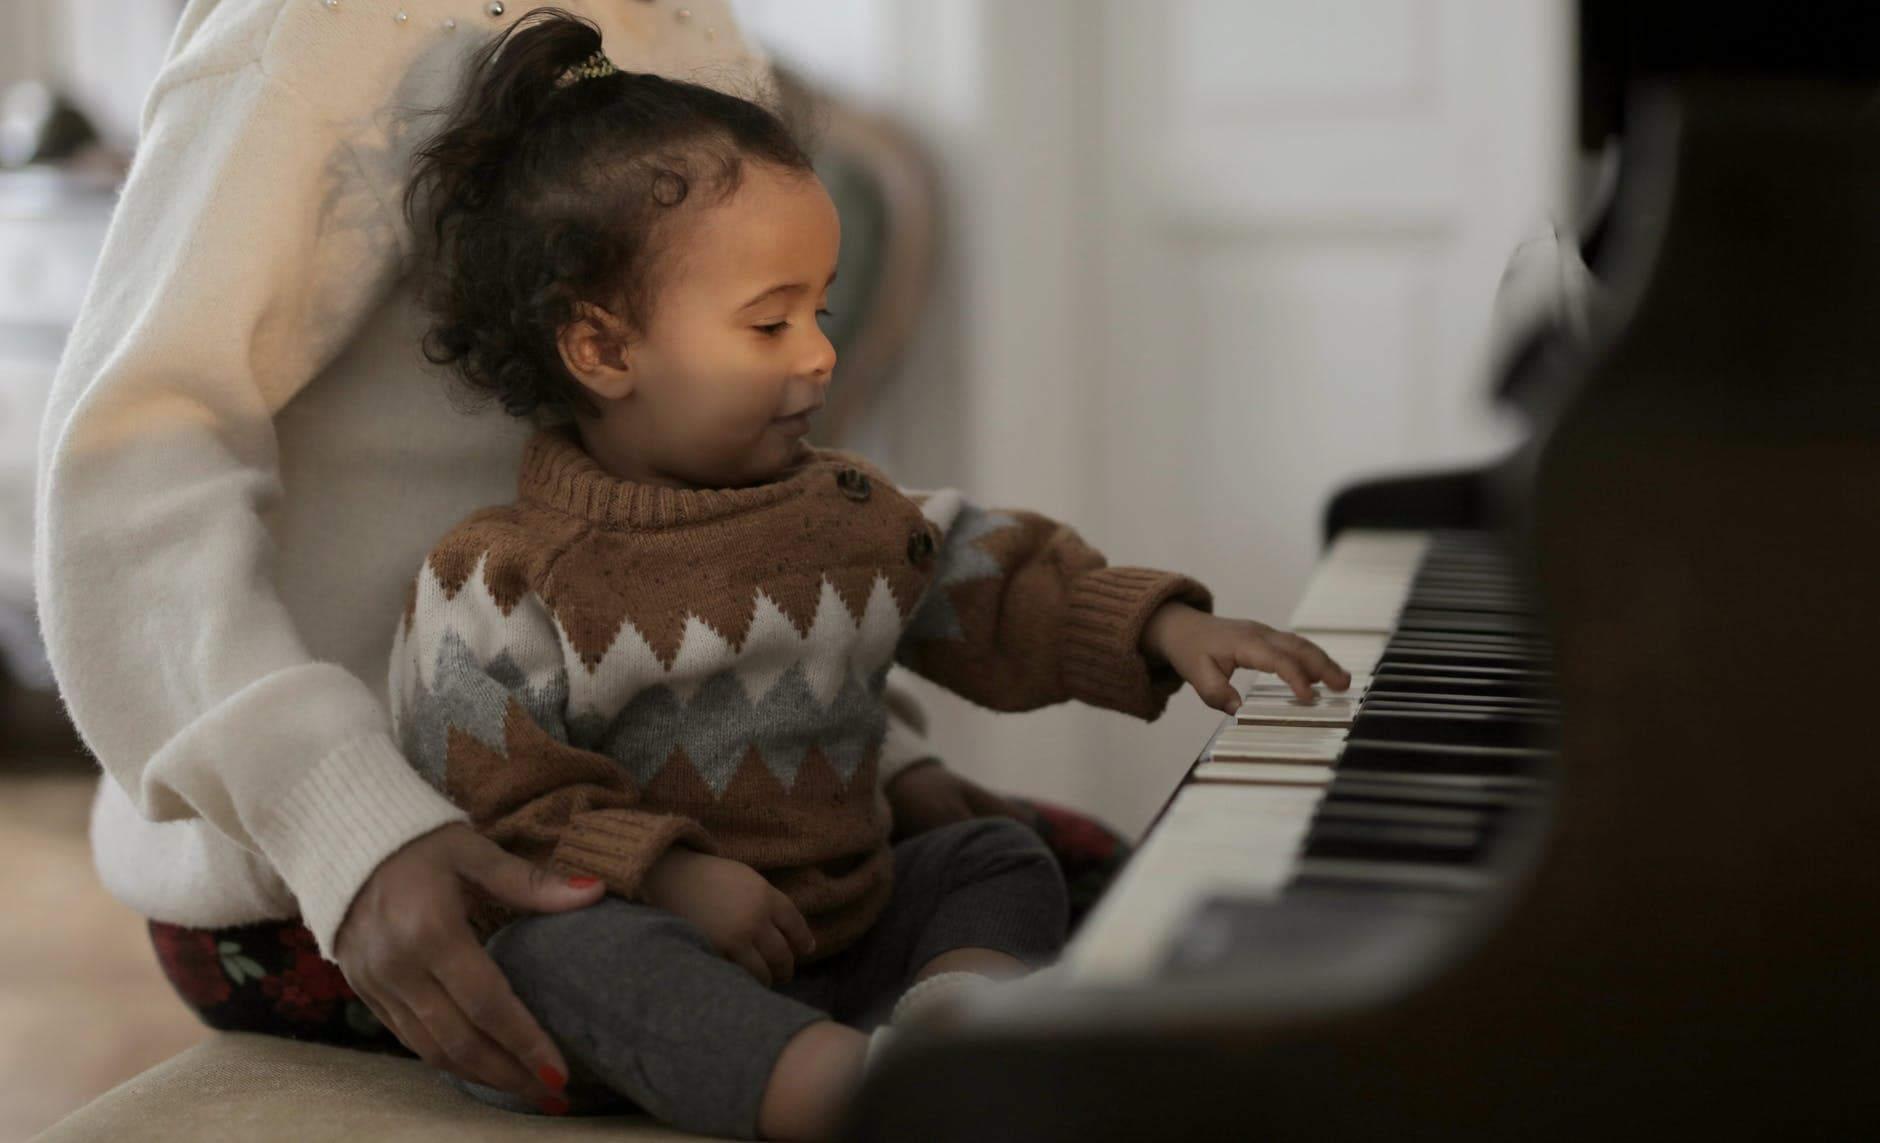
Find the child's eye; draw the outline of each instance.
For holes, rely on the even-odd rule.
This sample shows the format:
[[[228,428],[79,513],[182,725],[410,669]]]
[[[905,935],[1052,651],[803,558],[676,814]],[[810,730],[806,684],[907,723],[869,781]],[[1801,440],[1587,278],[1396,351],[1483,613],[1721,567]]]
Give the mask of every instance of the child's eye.
[[[772,323],[758,325],[753,327],[757,331],[768,337],[775,337],[790,326],[786,320]],[[825,318],[833,316],[829,310],[825,309],[816,310],[817,316]]]

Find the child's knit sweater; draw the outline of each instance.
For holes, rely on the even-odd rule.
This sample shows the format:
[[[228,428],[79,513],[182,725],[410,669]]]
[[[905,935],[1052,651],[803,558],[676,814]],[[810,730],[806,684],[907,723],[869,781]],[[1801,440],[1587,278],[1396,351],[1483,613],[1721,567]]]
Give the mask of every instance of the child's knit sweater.
[[[647,869],[674,843],[749,863],[790,896],[811,923],[820,958],[847,946],[876,919],[890,892],[889,817],[874,776],[886,724],[883,680],[895,660],[988,708],[1024,711],[1074,698],[1153,720],[1181,681],[1138,650],[1147,617],[1172,598],[1211,610],[1211,593],[1189,577],[1144,569],[1111,567],[1071,529],[1031,512],[979,510],[954,492],[902,493],[859,456],[817,448],[775,482],[738,489],[690,491],[618,481],[599,467],[563,429],[538,433],[526,447],[516,502],[474,513],[437,544],[419,575],[394,647],[390,678],[395,722],[408,760],[496,842],[565,873],[599,876],[613,893],[638,898]]]

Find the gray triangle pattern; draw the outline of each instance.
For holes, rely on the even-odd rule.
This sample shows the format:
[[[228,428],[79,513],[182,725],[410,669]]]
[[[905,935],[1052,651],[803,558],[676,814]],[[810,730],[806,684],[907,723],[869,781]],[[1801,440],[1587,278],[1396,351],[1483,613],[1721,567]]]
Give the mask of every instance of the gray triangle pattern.
[[[645,687],[609,721],[592,712],[569,719],[572,744],[604,753],[623,764],[641,788],[651,783],[679,747],[714,795],[722,796],[752,744],[785,790],[793,789],[810,745],[817,742],[844,781],[851,780],[870,751],[879,747],[887,729],[887,708],[881,699],[888,668],[880,667],[866,684],[850,675],[827,708],[816,701],[801,664],[792,664],[763,697],[753,704],[732,669],[718,672],[701,683],[683,706],[670,686]]]
[[[865,684],[851,676],[846,680],[825,718],[827,728],[821,738],[823,753],[843,782],[851,782],[870,752],[878,750],[886,736],[888,725],[888,707],[880,697],[884,691],[889,665],[884,663]]]
[[[449,727],[454,726],[500,753],[506,750],[504,723],[509,699],[520,701],[529,715],[550,734],[560,738],[565,732],[561,718],[569,695],[566,669],[559,669],[539,687],[530,688],[523,673],[506,650],[485,665],[480,663],[463,638],[453,631],[442,638],[434,671],[434,689],[418,684],[409,709],[403,712],[399,724],[401,747],[412,766],[438,790],[445,790]]]
[[[889,716],[882,696],[889,667],[884,663],[865,681],[849,675],[827,708],[815,699],[802,664],[792,664],[762,698],[752,703],[732,668],[706,678],[683,705],[669,685],[646,686],[610,720],[590,711],[564,719],[569,693],[568,671],[560,669],[534,688],[507,650],[482,665],[460,635],[449,631],[440,642],[432,689],[419,684],[399,723],[401,747],[413,766],[436,788],[445,790],[449,731],[453,725],[499,753],[506,750],[504,719],[509,699],[517,699],[535,722],[554,738],[616,759],[643,790],[680,747],[714,795],[722,796],[752,744],[785,790],[793,789],[810,745],[816,742],[843,781],[851,781],[864,760],[885,738]]]

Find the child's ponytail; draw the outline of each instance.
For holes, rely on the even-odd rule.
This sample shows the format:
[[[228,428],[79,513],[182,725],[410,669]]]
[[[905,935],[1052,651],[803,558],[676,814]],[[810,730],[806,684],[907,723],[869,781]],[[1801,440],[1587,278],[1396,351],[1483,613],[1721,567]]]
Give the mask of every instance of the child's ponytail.
[[[655,263],[676,208],[701,201],[700,190],[734,193],[745,157],[808,173],[812,164],[790,128],[760,104],[708,88],[648,74],[615,71],[574,80],[574,73],[603,50],[597,26],[560,9],[533,10],[472,57],[459,99],[442,130],[418,151],[404,206],[416,234],[432,240],[421,296],[431,319],[422,350],[432,363],[450,366],[475,392],[498,399],[511,415],[528,415],[540,407],[593,409],[561,361],[557,336],[586,303],[600,305],[642,331],[649,314]]]
[[[415,217],[423,199],[431,202],[433,235],[441,242],[448,228],[464,214],[473,214],[488,205],[498,169],[522,135],[566,85],[568,74],[603,48],[600,31],[592,22],[556,8],[534,9],[470,58],[463,91],[445,128],[419,152],[417,166],[407,191],[406,212]]]

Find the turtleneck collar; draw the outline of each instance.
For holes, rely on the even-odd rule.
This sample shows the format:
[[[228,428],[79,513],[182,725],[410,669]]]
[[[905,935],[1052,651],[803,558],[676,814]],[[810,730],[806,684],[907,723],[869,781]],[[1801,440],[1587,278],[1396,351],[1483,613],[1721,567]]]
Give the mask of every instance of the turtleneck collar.
[[[748,487],[692,490],[622,480],[605,471],[580,445],[571,427],[563,426],[539,430],[525,446],[518,483],[520,496],[572,515],[619,528],[651,529],[691,524],[728,517],[802,495],[829,464],[824,450],[811,447],[806,458],[776,480]]]

